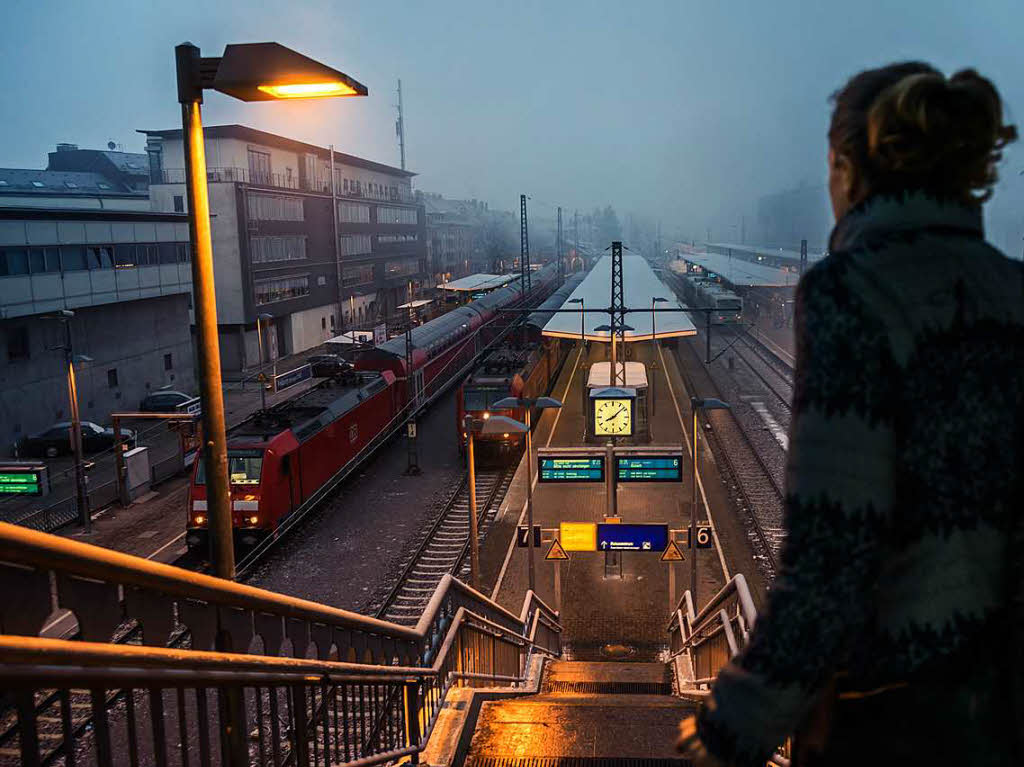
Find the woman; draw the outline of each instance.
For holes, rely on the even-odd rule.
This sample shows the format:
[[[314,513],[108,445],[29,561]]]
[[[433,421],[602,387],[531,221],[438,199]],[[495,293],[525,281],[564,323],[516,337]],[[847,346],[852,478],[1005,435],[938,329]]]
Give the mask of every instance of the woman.
[[[1003,125],[1001,100],[993,84],[970,69],[947,78],[926,63],[904,63],[860,73],[835,95],[829,137],[829,185],[836,221],[827,256],[804,276],[797,293],[797,362],[787,475],[787,541],[778,575],[745,652],[724,668],[696,718],[682,722],[680,746],[700,764],[763,765],[772,751],[793,733],[795,764],[927,764],[1024,765],[1022,680],[1024,536],[1021,445],[1024,397],[1024,265],[1002,255],[983,240],[981,206],[990,196],[1001,148],[1017,137],[1014,127]]]

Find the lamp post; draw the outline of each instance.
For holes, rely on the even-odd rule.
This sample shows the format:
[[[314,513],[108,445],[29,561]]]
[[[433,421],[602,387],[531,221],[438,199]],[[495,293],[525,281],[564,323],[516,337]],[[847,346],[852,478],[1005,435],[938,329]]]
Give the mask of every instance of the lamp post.
[[[463,422],[463,427],[467,435],[468,486],[470,501],[469,519],[470,527],[470,574],[471,586],[478,590],[480,586],[479,540],[476,495],[474,440],[474,435],[478,433],[483,435],[521,433],[528,432],[527,425],[504,416],[492,416],[486,419],[477,419],[467,414]]]
[[[260,373],[263,373],[265,365],[265,359],[262,328],[262,324],[264,320],[268,321],[273,319],[273,315],[268,313],[261,313],[257,318],[257,326],[259,353],[260,369]],[[261,410],[266,410],[266,380],[258,380],[261,397]],[[276,357],[275,360],[275,368],[274,372],[276,378]]]
[[[511,397],[504,398],[492,404],[491,408],[499,410],[510,409],[523,409],[525,413],[525,431],[527,474],[527,521],[528,533],[527,537],[528,559],[528,583],[531,590],[536,590],[535,577],[535,566],[533,530],[534,520],[532,495],[533,475],[532,430],[531,418],[533,409],[562,408],[562,403],[558,400],[547,396],[535,398]]]
[[[657,350],[656,327],[656,304],[661,303],[668,303],[667,299],[663,297],[652,297],[651,309],[652,331],[652,357],[651,368],[652,372],[657,370]],[[649,384],[649,391],[650,411],[652,416],[655,412],[655,405],[656,399],[654,393],[654,389],[656,376],[652,375]]]
[[[583,297],[570,299],[567,303],[576,304],[580,304],[581,332],[581,359],[586,351],[585,324],[585,302]],[[587,406],[587,368],[585,360],[581,368],[581,374],[582,380],[581,384],[582,404],[581,412],[586,414]]]
[[[693,441],[692,464],[692,490],[689,526],[690,556],[690,591],[695,610],[698,610],[697,593],[696,540],[697,493],[698,481],[698,443],[699,437],[698,412],[703,410],[720,409],[730,409],[730,404],[714,398],[703,398],[691,397],[692,429]]]
[[[276,43],[227,45],[221,57],[201,57],[199,48],[189,42],[175,47],[178,99],[181,104],[192,261],[192,272],[204,441],[203,457],[206,479],[211,551],[215,574],[224,578],[234,578],[234,559],[230,494],[216,308],[210,215],[201,111],[204,89],[214,89],[243,101],[270,101],[280,99],[367,95],[367,88],[346,75]]]

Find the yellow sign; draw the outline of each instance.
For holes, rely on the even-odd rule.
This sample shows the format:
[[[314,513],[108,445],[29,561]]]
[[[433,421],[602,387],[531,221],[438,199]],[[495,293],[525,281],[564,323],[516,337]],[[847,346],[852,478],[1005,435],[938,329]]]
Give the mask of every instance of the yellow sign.
[[[555,539],[545,556],[545,560],[568,560],[569,556],[560,544],[557,538]]]
[[[606,399],[596,399],[594,403],[594,417],[593,432],[595,436],[631,436],[633,432],[632,421],[632,415],[633,401],[628,398],[610,398]]]
[[[596,523],[560,522],[559,538],[561,542],[560,547],[567,551],[585,551],[592,552],[597,550],[597,528]]]
[[[683,561],[684,558],[681,551],[675,541],[670,540],[666,548],[660,557],[660,561],[667,562],[672,562]]]

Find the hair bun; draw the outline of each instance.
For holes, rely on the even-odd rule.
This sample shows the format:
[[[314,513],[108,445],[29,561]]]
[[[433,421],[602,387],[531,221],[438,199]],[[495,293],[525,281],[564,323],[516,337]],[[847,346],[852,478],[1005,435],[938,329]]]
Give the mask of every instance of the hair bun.
[[[996,179],[995,166],[1006,143],[1016,138],[1016,129],[1003,125],[1001,100],[993,84],[970,68],[957,73],[948,79],[934,70],[908,74],[880,92],[871,105],[867,117],[867,158],[876,184],[892,188],[925,187],[938,192],[986,200]]]

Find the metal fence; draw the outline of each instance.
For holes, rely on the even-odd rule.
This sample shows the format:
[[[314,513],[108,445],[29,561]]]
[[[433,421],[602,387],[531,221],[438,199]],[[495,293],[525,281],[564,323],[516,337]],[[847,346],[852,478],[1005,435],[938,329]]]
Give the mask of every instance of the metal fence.
[[[207,183],[241,183],[257,186],[312,192],[322,194],[332,194],[330,176],[311,178],[300,177],[296,174],[284,174],[253,170],[249,168],[237,167],[207,167]],[[339,182],[337,192],[338,198],[353,198],[373,201],[411,203],[418,202],[414,194],[401,190],[372,193],[365,189],[344,191]],[[162,169],[156,172],[153,183],[174,184],[186,184],[186,169]]]
[[[448,575],[442,580],[415,628],[404,627],[323,605],[207,576],[15,526],[0,524],[0,588],[11,597],[0,604],[0,758],[28,765],[81,761],[167,764],[168,755],[181,764],[377,764],[409,756],[413,762],[429,736],[450,689],[459,686],[518,686],[524,681],[530,653],[560,654],[558,615],[530,591],[518,616]],[[42,639],[38,634],[50,614],[66,609],[76,617],[81,641]],[[130,633],[141,645],[115,643]]]

